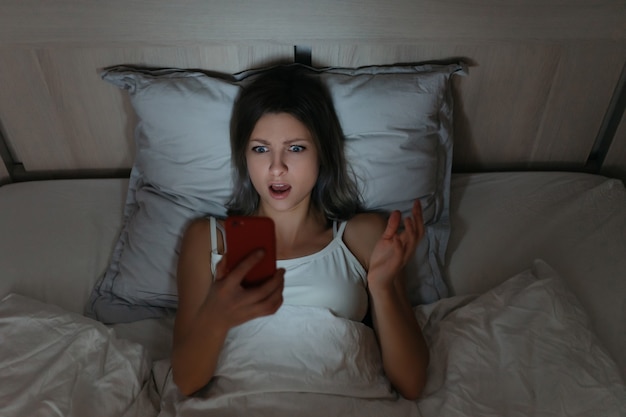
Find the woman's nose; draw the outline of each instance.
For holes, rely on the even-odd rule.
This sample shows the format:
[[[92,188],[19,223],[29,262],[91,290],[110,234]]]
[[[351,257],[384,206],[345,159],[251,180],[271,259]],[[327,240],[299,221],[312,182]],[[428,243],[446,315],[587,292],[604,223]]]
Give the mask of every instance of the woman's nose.
[[[284,173],[287,169],[287,167],[281,155],[275,155],[272,159],[271,165],[270,166],[270,170],[274,175],[278,175]]]

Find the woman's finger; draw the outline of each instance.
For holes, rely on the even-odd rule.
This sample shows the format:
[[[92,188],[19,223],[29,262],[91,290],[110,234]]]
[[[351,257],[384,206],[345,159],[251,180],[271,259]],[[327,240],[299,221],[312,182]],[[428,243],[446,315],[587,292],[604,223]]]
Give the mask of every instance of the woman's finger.
[[[245,309],[240,310],[246,321],[259,317],[272,314],[282,305],[283,298],[284,276],[284,269],[278,269],[275,275],[270,279],[255,287],[241,288],[240,296],[241,306],[245,306]]]
[[[421,204],[419,200],[415,200],[412,210],[412,214],[413,220],[415,227],[415,233],[418,243],[424,235],[425,231],[422,208],[421,209]]]
[[[407,239],[407,241],[406,239],[407,244],[412,245],[416,238],[417,229],[416,228],[415,222],[411,217],[407,217],[404,222],[405,226],[405,231]]]
[[[274,314],[280,307],[282,305],[283,301],[282,291],[275,291],[261,301],[254,304],[247,310],[248,320],[263,316]]]
[[[221,260],[217,263],[216,267],[216,271],[214,277],[214,281],[218,281],[224,278],[228,273],[226,265],[227,265],[226,256],[228,255],[224,254]]]
[[[390,215],[384,233],[383,231],[382,239],[391,239],[396,233],[400,224],[401,218],[401,213],[395,209]]]
[[[235,285],[240,285],[243,280],[249,271],[262,259],[265,254],[263,250],[259,249],[254,251],[249,254],[236,266],[232,270],[227,272],[229,277],[229,282],[231,282]],[[228,256],[227,252],[224,256]]]
[[[404,227],[407,232],[412,235],[415,235],[416,231],[416,227],[415,220],[412,216],[409,216],[404,219]]]
[[[271,278],[256,286],[247,288],[245,290],[248,303],[252,304],[261,302],[275,292],[280,292],[281,294],[284,286],[284,276],[285,272],[284,268],[278,268],[275,273]]]
[[[230,315],[232,325],[237,325],[258,317],[273,314],[282,304],[282,296],[284,284],[284,269],[279,268],[273,277],[258,286],[245,288],[238,284],[236,279],[228,279],[223,282],[220,291],[222,296],[218,296],[221,300],[225,314]]]

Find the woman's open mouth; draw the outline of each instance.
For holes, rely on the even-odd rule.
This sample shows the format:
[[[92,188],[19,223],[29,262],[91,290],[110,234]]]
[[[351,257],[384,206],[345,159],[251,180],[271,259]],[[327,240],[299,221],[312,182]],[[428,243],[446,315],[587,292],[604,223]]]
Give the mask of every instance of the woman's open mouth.
[[[286,198],[289,193],[291,186],[287,184],[281,183],[277,183],[269,185],[270,194],[273,198],[278,199],[282,199]]]

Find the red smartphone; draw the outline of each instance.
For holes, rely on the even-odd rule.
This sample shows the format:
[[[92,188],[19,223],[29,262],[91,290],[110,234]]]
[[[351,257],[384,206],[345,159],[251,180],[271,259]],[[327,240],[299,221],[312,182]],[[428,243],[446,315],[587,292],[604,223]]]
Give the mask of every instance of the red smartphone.
[[[274,275],[276,268],[276,243],[274,225],[273,220],[267,217],[249,216],[231,216],[226,219],[225,224],[227,264],[228,271],[232,270],[247,256],[255,250],[260,249],[264,249],[265,255],[248,273],[242,281],[242,285],[247,287],[260,284]]]

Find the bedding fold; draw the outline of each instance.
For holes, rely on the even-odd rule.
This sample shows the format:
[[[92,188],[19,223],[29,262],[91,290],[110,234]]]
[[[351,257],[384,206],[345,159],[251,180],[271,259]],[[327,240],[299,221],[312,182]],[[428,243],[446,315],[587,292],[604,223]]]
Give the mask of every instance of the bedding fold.
[[[169,358],[151,362],[144,346],[116,337],[116,331],[88,318],[14,293],[0,301],[0,412],[2,416],[134,416],[185,417],[205,415],[234,416],[392,416],[396,417],[463,416],[526,416],[549,417],[563,415],[617,417],[626,416],[626,387],[617,367],[593,331],[585,309],[553,268],[539,259],[529,268],[483,294],[453,297],[414,308],[431,353],[427,386],[418,402],[401,398],[392,388],[383,371],[379,347],[373,330],[361,323],[339,318],[325,308],[283,305],[276,314],[250,321],[229,331],[213,381],[190,398],[182,395],[172,381]]]
[[[143,347],[135,343],[116,338],[113,332],[100,323],[77,314],[68,312],[58,307],[15,294],[9,294],[0,303],[0,413],[3,417],[44,416],[62,416],[129,417],[154,416],[157,412],[149,396],[150,361]]]
[[[498,286],[478,296],[460,296],[416,309],[418,320],[423,327],[431,353],[431,364],[428,383],[418,407],[424,416],[479,416],[490,417],[513,416],[555,416],[623,417],[626,413],[626,389],[616,364],[593,331],[588,315],[576,297],[567,287],[556,271],[543,261],[537,259],[531,268],[514,276]]]

